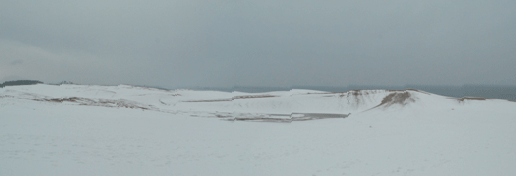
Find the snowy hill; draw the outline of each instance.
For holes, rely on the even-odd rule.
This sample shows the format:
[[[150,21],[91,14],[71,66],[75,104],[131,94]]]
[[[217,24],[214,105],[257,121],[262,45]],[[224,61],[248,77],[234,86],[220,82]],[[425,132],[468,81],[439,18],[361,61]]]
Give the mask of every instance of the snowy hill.
[[[359,90],[337,93],[308,90],[298,90],[258,93],[179,90],[164,90],[124,85],[117,86],[55,85],[38,84],[30,86],[11,86],[0,89],[0,175],[268,175],[516,175],[516,134],[516,103],[505,100],[474,98],[451,98],[416,90]],[[247,121],[266,122],[294,122],[290,123],[255,123]]]
[[[61,86],[39,84],[32,86],[20,86],[8,87],[0,90],[4,98],[21,99],[56,104],[91,106],[100,106],[116,108],[131,108],[164,112],[175,114],[188,114],[196,116],[213,117],[222,117],[227,120],[289,120],[307,120],[303,118],[292,118],[292,114],[333,114],[337,117],[345,117],[350,114],[355,114],[370,111],[394,109],[411,109],[424,108],[429,109],[446,107],[450,109],[464,106],[472,101],[483,101],[489,104],[498,103],[508,103],[503,100],[490,100],[470,98],[457,99],[440,96],[416,90],[402,90],[398,91],[386,90],[357,90],[340,93],[336,93],[307,90],[295,90],[278,92],[254,93],[205,91],[177,90],[172,91],[124,85],[116,86],[61,85]]]

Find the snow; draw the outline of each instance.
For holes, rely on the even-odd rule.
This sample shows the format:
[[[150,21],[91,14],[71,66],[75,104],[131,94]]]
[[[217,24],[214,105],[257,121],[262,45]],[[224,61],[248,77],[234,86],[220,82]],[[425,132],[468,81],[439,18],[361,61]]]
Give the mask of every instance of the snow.
[[[343,93],[334,93],[306,90],[296,90],[281,92],[255,93],[179,90],[170,91],[122,85],[118,86],[50,85],[39,84],[31,86],[16,86],[0,89],[0,175],[310,175],[515,175],[516,171],[516,103],[503,100],[460,100],[413,90],[394,91],[380,90],[366,90]],[[282,122],[286,119],[318,113],[333,114],[351,114],[345,118],[334,118],[300,121],[288,123],[241,121],[219,116],[244,117],[253,118],[261,115]],[[407,92],[414,101],[394,101],[381,105],[384,98],[394,93],[402,94]],[[84,98],[83,102],[64,101],[46,101],[72,97]],[[256,97],[244,99],[237,96]],[[203,100],[227,100],[223,101],[207,101]]]

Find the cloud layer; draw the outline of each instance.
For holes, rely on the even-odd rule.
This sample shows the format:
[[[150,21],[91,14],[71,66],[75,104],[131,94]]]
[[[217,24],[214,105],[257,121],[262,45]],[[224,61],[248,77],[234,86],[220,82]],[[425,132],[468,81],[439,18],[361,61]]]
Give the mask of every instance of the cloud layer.
[[[0,1],[0,77],[12,75],[50,82],[69,81],[91,84],[115,84],[122,83],[168,87],[195,86],[226,86],[241,85],[264,86],[317,85],[335,86],[354,84],[396,85],[405,84],[516,84],[516,32],[515,1],[437,1],[433,0],[415,1],[402,0],[388,1],[248,1],[244,2],[228,1],[99,1],[95,0],[82,2],[50,0],[46,1]]]

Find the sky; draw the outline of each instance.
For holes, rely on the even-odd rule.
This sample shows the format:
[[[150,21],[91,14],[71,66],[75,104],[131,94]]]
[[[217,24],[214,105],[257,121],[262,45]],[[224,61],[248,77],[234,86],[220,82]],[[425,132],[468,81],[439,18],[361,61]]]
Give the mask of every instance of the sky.
[[[153,0],[145,1],[123,0],[97,0],[79,1],[57,0],[34,1],[2,0],[0,4],[0,79],[34,79],[49,83],[57,83],[65,80],[83,84],[125,84],[158,86],[167,88],[188,87],[277,86],[291,86],[404,85],[408,84],[441,85],[481,84],[516,85],[516,0],[481,0],[372,0],[360,1],[332,0],[323,1],[305,0],[267,0],[253,1],[211,0]]]

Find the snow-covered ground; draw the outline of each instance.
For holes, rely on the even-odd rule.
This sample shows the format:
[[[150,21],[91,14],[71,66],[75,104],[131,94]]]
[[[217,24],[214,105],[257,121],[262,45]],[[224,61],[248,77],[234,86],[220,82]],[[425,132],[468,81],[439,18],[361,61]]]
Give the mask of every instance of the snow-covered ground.
[[[478,99],[472,98],[456,99],[414,90],[391,91],[383,90],[368,90],[334,93],[306,90],[295,90],[283,92],[253,93],[180,90],[169,91],[129,86],[39,85],[0,88],[0,175],[309,175],[516,175],[516,103],[504,100]]]

